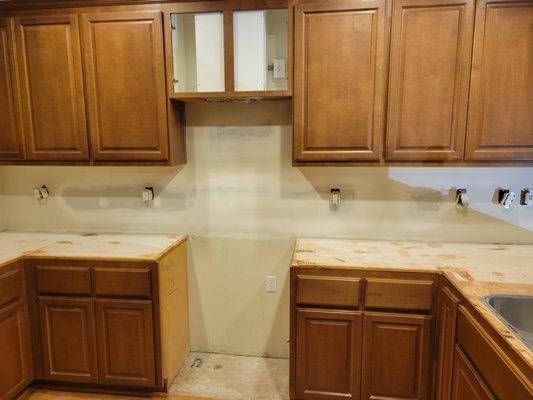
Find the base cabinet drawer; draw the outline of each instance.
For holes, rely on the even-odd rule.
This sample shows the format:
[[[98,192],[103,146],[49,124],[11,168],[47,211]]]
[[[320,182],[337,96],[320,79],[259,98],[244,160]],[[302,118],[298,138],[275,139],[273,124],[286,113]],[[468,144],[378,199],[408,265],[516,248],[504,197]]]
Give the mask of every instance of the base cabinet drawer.
[[[152,301],[130,300],[96,300],[98,343],[99,382],[103,384],[151,387],[155,387],[155,357]]]
[[[362,400],[378,399],[397,400],[403,399],[430,400],[431,360],[430,351],[431,317],[373,313],[365,313],[363,325]]]
[[[358,399],[360,391],[360,380],[362,324],[362,312],[324,311],[302,310],[297,310],[297,338],[296,361],[296,399]]]

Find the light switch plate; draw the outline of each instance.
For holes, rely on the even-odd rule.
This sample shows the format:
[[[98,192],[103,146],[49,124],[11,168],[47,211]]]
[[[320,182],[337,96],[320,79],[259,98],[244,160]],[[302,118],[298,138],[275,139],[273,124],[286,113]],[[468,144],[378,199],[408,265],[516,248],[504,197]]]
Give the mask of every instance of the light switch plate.
[[[273,293],[277,292],[277,281],[275,276],[267,276],[266,279],[266,292]]]

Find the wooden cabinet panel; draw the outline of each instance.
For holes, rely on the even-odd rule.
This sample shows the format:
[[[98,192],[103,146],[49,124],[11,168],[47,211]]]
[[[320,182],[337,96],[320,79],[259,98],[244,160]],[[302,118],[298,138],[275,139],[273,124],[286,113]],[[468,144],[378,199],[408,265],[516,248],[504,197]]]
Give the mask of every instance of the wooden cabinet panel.
[[[363,338],[362,375],[362,400],[379,399],[406,399],[427,400],[431,397],[429,392],[432,366],[430,354],[431,317],[390,314],[365,313],[364,317]]]
[[[490,391],[458,346],[455,349],[455,357],[453,379],[452,400],[495,400]]]
[[[389,20],[386,0],[345,0],[341,1],[324,1],[319,4],[296,4],[294,12],[295,30],[294,123],[294,161],[359,161],[380,160],[382,151],[382,139],[384,132],[384,108],[386,87]]]
[[[20,116],[20,97],[17,84],[15,65],[14,40],[14,30],[13,19],[9,18],[0,18],[0,122],[0,160],[12,160],[23,159],[25,155]]]
[[[450,400],[451,394],[454,359],[454,349],[455,345],[458,301],[448,288],[444,287],[440,294],[438,316],[439,335],[438,348],[437,380],[436,393],[436,400]]]
[[[6,267],[0,275],[0,307],[14,300],[23,295],[24,286],[23,285],[24,275],[22,271],[22,267],[8,268]]]
[[[400,0],[394,2],[391,45],[391,55],[389,97],[387,132],[387,160],[459,160],[463,157],[466,123],[473,31],[473,0],[455,0],[443,2],[442,0]]]
[[[365,304],[365,308],[382,309],[417,310],[428,311],[432,310],[433,304],[433,292],[434,282],[430,281],[393,279],[368,278],[366,283]]]
[[[357,312],[323,311],[316,311],[299,309],[297,313],[296,354],[296,395],[298,399],[360,399],[360,393],[362,314]]]
[[[24,121],[24,127],[28,157],[32,160],[88,160],[88,143],[85,113],[84,96],[78,23],[75,15],[57,15],[51,16],[19,17],[15,19],[18,65],[21,87]]]
[[[533,75],[530,68],[533,63],[533,36],[530,29],[533,24],[533,1],[501,0],[479,0],[477,4],[469,106],[466,152],[466,158],[470,160],[533,160]]]
[[[28,327],[25,302],[18,302],[0,310],[0,399],[7,399],[13,398],[30,383],[32,378],[31,346],[29,340]]]
[[[45,379],[55,381],[66,381],[84,383],[97,381],[94,303],[93,299],[75,299],[40,297],[39,303],[42,345],[43,349],[44,373]]]
[[[89,267],[51,266],[35,266],[35,283],[38,294],[68,295],[75,296],[83,296],[88,297],[92,296],[91,275],[91,271]]]
[[[152,296],[151,275],[151,270],[148,268],[94,268],[95,284],[95,296],[118,297],[124,298],[133,297],[149,298]]]
[[[103,384],[155,387],[155,357],[152,301],[130,300],[96,300],[98,343],[99,381]]]
[[[297,303],[300,305],[308,305],[354,309],[358,308],[360,301],[360,295],[361,279],[350,277],[344,277],[304,275],[298,275],[297,282]]]
[[[168,150],[167,106],[165,80],[162,21],[161,12],[125,12],[111,14],[105,13],[82,15],[83,48],[92,154],[94,160],[168,160]]]

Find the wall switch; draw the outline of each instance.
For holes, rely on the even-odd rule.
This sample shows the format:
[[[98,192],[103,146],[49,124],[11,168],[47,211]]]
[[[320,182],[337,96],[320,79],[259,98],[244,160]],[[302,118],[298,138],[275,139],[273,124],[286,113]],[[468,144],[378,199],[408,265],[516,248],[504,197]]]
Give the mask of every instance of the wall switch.
[[[286,66],[285,59],[274,59],[273,75],[275,79],[284,79],[287,77],[286,70]]]
[[[266,279],[266,292],[272,293],[277,292],[277,284],[276,277],[274,276],[267,276]]]

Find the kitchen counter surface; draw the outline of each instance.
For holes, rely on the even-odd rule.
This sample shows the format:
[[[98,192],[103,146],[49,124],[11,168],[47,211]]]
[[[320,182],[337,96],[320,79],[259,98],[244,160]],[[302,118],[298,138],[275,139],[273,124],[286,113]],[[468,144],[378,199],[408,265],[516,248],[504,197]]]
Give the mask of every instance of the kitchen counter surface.
[[[96,259],[102,259],[118,261],[157,261],[169,251],[187,239],[187,235],[119,234],[99,234],[93,235],[22,232],[0,232],[0,266],[21,258]]]
[[[416,242],[401,242],[395,241],[385,242],[354,240],[309,239],[298,239],[292,262],[292,267],[321,267],[409,271],[440,272],[446,275],[450,281],[528,364],[533,368],[533,351],[510,329],[498,318],[484,302],[486,295],[499,294],[533,295],[533,245],[452,244]]]

